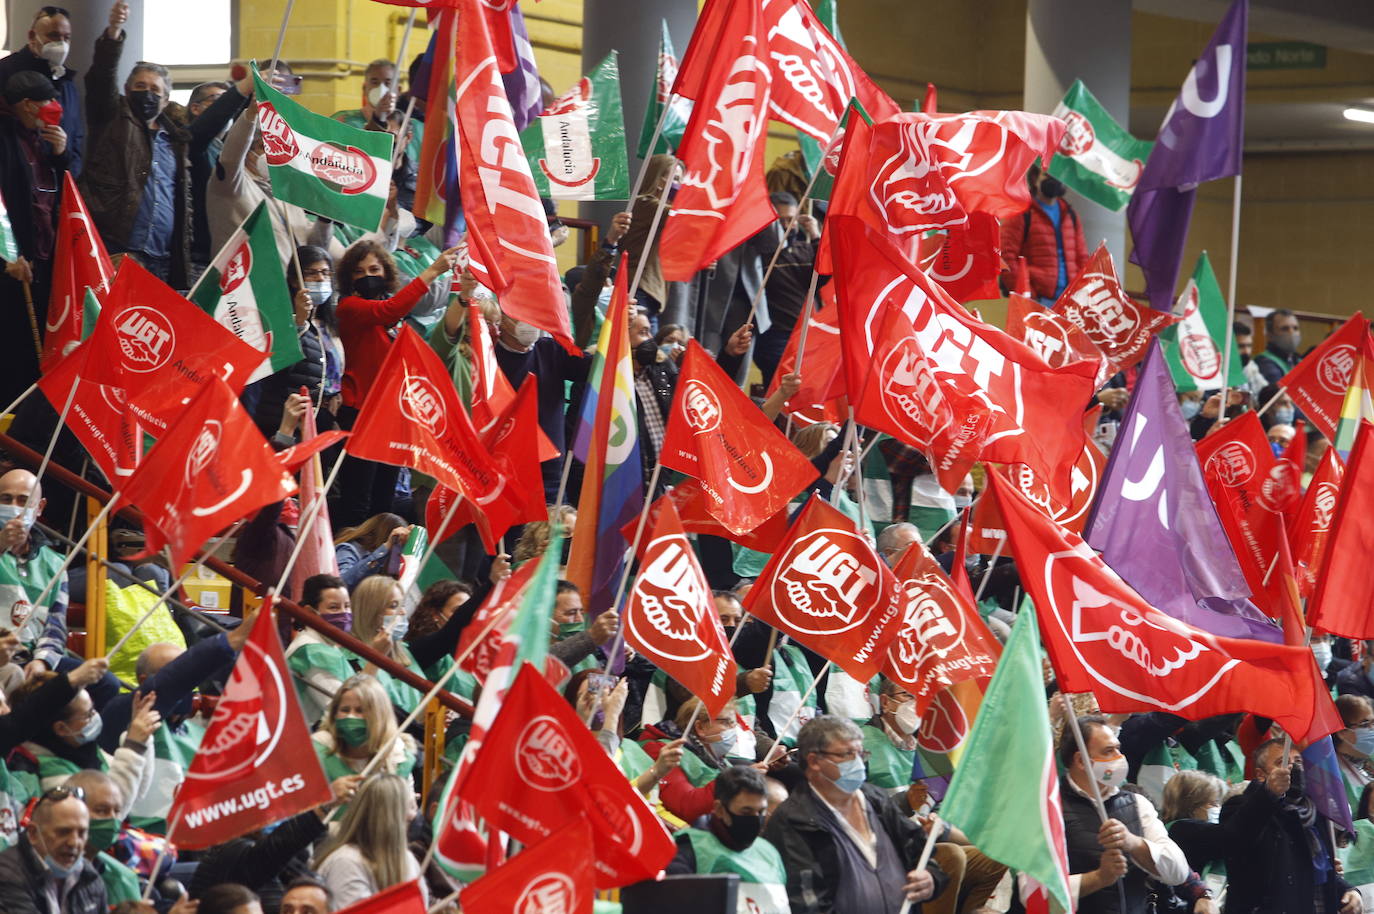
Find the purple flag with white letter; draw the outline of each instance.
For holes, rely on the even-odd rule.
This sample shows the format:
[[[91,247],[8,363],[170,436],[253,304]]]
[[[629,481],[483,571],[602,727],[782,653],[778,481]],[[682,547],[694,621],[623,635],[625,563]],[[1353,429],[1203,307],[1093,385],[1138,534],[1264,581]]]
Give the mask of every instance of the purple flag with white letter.
[[[1086,542],[1102,553],[1102,558],[1148,602],[1176,619],[1221,636],[1253,638],[1281,643],[1283,634],[1248,602],[1250,591],[1209,495],[1158,339],[1151,343],[1097,493],[1097,499],[1086,529]]]
[[[1243,140],[1248,0],[1234,0],[1202,56],[1196,61],[1164,119],[1129,206],[1127,215],[1135,245],[1130,258],[1144,272],[1152,306],[1161,310],[1170,310],[1197,188],[1203,182],[1240,174]]]
[[[514,42],[514,49],[518,65],[514,70],[502,73],[502,79],[512,110],[517,131],[523,131],[543,110],[540,81],[532,47],[522,12],[517,4],[512,3],[509,11],[511,32]]]

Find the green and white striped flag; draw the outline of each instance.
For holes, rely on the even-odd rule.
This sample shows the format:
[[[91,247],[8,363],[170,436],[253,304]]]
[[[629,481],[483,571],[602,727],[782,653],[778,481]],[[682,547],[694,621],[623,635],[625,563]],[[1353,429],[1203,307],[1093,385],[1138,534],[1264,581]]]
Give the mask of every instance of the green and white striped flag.
[[[1066,121],[1068,129],[1048,169],[1049,174],[1077,192],[1111,210],[1119,211],[1128,204],[1152,147],[1152,142],[1138,140],[1118,124],[1080,80],[1076,80],[1052,114]]]
[[[1210,264],[1205,250],[1199,258],[1194,272],[1175,305],[1174,314],[1182,317],[1179,322],[1160,332],[1161,343],[1172,378],[1178,391],[1215,390],[1222,388],[1221,366],[1227,334],[1232,331],[1228,323],[1228,307]],[[1236,347],[1232,344],[1227,386],[1234,388],[1245,386],[1245,376]]]
[[[190,300],[245,342],[270,356],[249,377],[252,382],[296,363],[304,358],[297,334],[292,304],[265,200],[244,221],[219,252],[188,295]]]
[[[12,262],[18,259],[20,253],[18,248],[17,243],[7,211],[4,206],[3,201],[0,201],[0,257],[7,262]]]
[[[540,195],[557,200],[626,200],[629,192],[628,165],[616,50],[611,52],[572,89],[550,104],[520,136]]]
[[[1070,910],[1066,841],[1052,735],[1045,701],[1040,644],[1034,609],[1023,604],[990,681],[965,746],[965,757],[981,763],[957,766],[939,811],[943,819],[960,829],[983,854],[1031,878],[1061,910]],[[1025,902],[1027,885],[1022,883],[1022,897]]]
[[[361,130],[315,113],[273,88],[262,79],[254,61],[254,77],[259,108],[258,117],[273,196],[321,216],[372,231],[380,227],[389,191],[394,137],[385,132]]]
[[[654,90],[646,107],[636,154],[640,159],[652,154],[664,154],[673,152],[679,144],[692,110],[691,99],[675,98],[664,123],[658,140],[651,153],[649,147],[656,126],[670,97],[672,88],[677,76],[679,61],[675,53],[666,20],[663,19]]]

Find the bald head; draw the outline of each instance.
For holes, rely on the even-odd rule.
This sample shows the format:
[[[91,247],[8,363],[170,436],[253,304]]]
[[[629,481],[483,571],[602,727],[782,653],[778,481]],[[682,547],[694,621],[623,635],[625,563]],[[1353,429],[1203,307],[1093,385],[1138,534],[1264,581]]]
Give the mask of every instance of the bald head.
[[[141,652],[136,662],[136,678],[140,684],[158,673],[166,665],[180,656],[184,652],[184,648],[170,643],[161,642],[150,645]]]
[[[42,490],[40,484],[35,491],[36,476],[28,470],[20,468],[16,468],[0,476],[0,504],[27,506],[31,491],[36,504],[42,502]]]

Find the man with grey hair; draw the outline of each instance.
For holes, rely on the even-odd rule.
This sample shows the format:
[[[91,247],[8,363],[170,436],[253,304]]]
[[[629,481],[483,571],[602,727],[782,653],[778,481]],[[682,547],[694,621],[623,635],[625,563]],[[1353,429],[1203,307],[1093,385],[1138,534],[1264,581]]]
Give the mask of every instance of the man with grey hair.
[[[34,474],[28,470],[16,468],[0,476],[0,625],[14,631],[32,656],[25,669],[28,675],[57,669],[65,653],[67,638],[66,624],[68,593],[66,571],[62,572],[41,605],[36,604],[54,577],[58,576],[64,556],[56,543],[35,527],[36,520],[43,512],[46,502]]]
[[[59,911],[65,914],[103,914],[108,910],[107,893],[100,877],[84,856],[90,817],[80,790],[64,785],[47,791],[38,798],[29,823],[17,843],[0,853],[0,909],[9,914],[39,914]]]
[[[88,810],[89,822],[85,847],[83,854],[99,875],[105,886],[109,903],[115,905],[141,897],[141,886],[137,874],[127,866],[105,852],[117,839],[121,825],[118,814],[124,805],[123,793],[119,785],[105,772],[94,769],[83,769],[70,776],[63,786],[80,789]]]
[[[915,525],[907,522],[899,522],[887,526],[879,533],[876,544],[878,553],[889,566],[895,565],[906,548],[921,540],[920,532]]]
[[[331,118],[364,130],[371,123],[376,129],[385,126],[393,113],[397,111],[397,97],[392,91],[392,84],[395,77],[395,62],[385,58],[378,58],[367,64],[364,74],[360,107],[355,109],[346,109],[334,112]],[[418,162],[423,141],[423,122],[413,116],[409,128],[409,138],[405,151],[411,162]],[[423,115],[423,105],[415,113]]]
[[[913,913],[921,909],[920,903],[957,888],[933,860],[922,870],[915,870],[927,837],[921,826],[907,817],[882,789],[865,782],[866,756],[862,732],[848,719],[822,714],[801,727],[795,752],[805,780],[769,819],[765,835],[781,853],[787,873],[787,891],[792,910],[834,914],[897,914],[905,900],[911,900]]]
[[[128,17],[128,4],[120,0],[111,9],[108,26],[96,40],[93,59],[85,79],[89,153],[79,185],[92,218],[110,253],[129,253],[155,275],[178,290],[189,287],[192,201],[188,152],[190,133],[165,114],[172,88],[167,68],[144,60],[135,64],[120,92],[116,77],[125,38],[123,26]]]

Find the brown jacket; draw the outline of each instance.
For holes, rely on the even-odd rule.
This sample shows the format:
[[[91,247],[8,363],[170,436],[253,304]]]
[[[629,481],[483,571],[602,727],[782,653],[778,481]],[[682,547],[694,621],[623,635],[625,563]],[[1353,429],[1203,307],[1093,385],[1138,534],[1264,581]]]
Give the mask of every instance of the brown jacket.
[[[102,33],[96,40],[93,60],[85,78],[88,138],[85,162],[79,185],[94,222],[111,253],[126,250],[152,164],[153,132],[133,114],[117,83],[116,74],[123,47],[123,37],[114,41]],[[170,106],[157,121],[168,134],[177,162],[174,195],[174,219],[171,243],[171,286],[180,289],[187,288],[191,246],[191,202],[189,160],[187,154],[190,135],[169,116]]]

